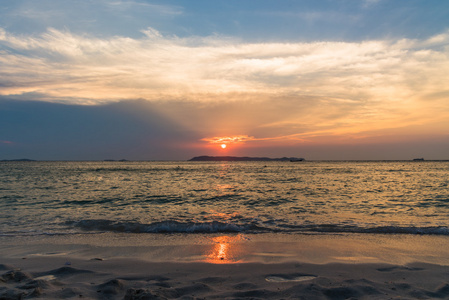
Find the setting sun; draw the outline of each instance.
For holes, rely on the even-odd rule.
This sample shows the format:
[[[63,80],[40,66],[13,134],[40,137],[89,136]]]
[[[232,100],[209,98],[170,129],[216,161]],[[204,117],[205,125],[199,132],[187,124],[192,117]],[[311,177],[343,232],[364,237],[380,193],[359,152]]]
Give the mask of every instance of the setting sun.
[[[224,149],[228,146],[225,144],[221,144],[221,148]]]

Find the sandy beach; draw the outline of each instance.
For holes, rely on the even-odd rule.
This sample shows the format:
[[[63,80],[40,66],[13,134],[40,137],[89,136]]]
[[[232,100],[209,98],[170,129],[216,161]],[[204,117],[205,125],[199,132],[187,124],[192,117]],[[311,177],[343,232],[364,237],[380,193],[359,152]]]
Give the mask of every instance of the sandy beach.
[[[101,235],[62,237],[39,237],[15,239],[2,238],[0,249],[0,299],[40,298],[45,299],[261,299],[442,299],[449,298],[449,261],[447,253],[449,241],[446,237],[401,235],[301,235],[171,235],[137,235],[127,236],[106,233]]]

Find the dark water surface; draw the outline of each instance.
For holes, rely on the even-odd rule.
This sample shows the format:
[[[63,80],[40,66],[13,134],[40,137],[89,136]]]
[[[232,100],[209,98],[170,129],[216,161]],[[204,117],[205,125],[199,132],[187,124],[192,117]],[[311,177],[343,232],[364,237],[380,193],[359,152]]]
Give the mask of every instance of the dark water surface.
[[[306,162],[297,163],[285,162],[6,162],[0,162],[0,235],[7,236],[85,234],[104,232],[141,233],[199,233],[226,232],[259,233],[286,232],[296,234],[323,233],[392,233],[449,235],[449,162]]]

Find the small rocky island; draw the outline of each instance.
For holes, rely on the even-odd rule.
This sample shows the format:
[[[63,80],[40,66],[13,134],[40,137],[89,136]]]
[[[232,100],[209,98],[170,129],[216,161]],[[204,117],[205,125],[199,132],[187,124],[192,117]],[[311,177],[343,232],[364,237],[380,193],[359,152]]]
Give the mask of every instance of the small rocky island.
[[[34,162],[37,160],[28,159],[25,158],[21,159],[8,159],[0,160],[0,161],[5,162]]]
[[[246,157],[224,156],[198,156],[190,159],[189,161],[289,161],[294,162],[298,161],[302,161],[306,160],[304,158],[286,157],[279,158],[257,157]]]

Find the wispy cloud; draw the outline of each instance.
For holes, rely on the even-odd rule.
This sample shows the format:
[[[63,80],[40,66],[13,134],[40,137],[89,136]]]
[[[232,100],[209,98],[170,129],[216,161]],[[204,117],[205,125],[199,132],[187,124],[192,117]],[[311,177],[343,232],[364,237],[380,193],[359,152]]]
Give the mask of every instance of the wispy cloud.
[[[372,6],[376,5],[382,1],[383,0],[363,0],[362,3],[363,3],[363,7],[368,8]]]
[[[116,37],[105,39],[84,35],[78,35],[50,28],[47,32],[37,36],[16,36],[0,30],[2,78],[18,83],[13,87],[2,91],[3,95],[24,93],[32,91],[59,98],[74,97],[83,97],[116,99],[140,97],[150,99],[165,97],[197,97],[201,94],[237,92],[250,93],[254,92],[268,94],[291,93],[337,97],[344,99],[364,99],[382,97],[394,90],[404,93],[421,90],[407,84],[417,71],[430,79],[444,77],[448,61],[445,49],[431,49],[432,44],[447,45],[449,40],[447,32],[423,41],[410,40],[394,41],[367,41],[358,43],[344,42],[288,43],[246,43],[216,36],[203,38],[197,37],[185,38],[165,37],[152,27],[142,31],[146,35],[139,39]],[[414,47],[427,44],[429,48],[423,49]]]
[[[308,22],[317,24],[321,22],[336,22],[348,24],[356,24],[355,22],[359,20],[360,16],[354,13],[345,13],[339,12],[335,10],[323,11],[319,10],[289,11],[286,10],[282,11],[273,11],[267,12],[267,11],[255,13],[264,16],[269,16],[283,18],[293,18],[301,20]]]
[[[255,138],[247,135],[239,135],[237,136],[229,136],[219,137],[203,138],[202,141],[205,141],[214,144],[219,144],[238,143],[242,143],[255,140]]]
[[[130,99],[193,101],[200,103],[245,102],[270,104],[266,113],[267,119],[252,130],[264,129],[265,134],[272,132],[274,136],[298,136],[298,128],[306,129],[308,135],[347,133],[404,126],[408,124],[424,124],[431,120],[448,118],[449,106],[447,99],[449,76],[449,32],[444,32],[424,40],[371,40],[359,42],[259,43],[246,43],[232,38],[219,36],[181,38],[174,36],[165,36],[153,28],[144,29],[140,38],[118,36],[103,38],[51,28],[39,35],[15,35],[0,28],[0,77],[3,84],[0,95],[28,99],[31,94],[34,99],[85,104],[91,104]],[[247,114],[256,105],[251,104],[246,109]],[[253,135],[247,131],[240,134]]]
[[[164,15],[178,15],[182,14],[182,10],[179,6],[168,5],[154,4],[146,2],[138,1],[129,1],[118,0],[114,1],[102,1],[104,6],[105,5],[118,10],[126,10],[143,8],[148,9],[152,11],[157,14]]]

